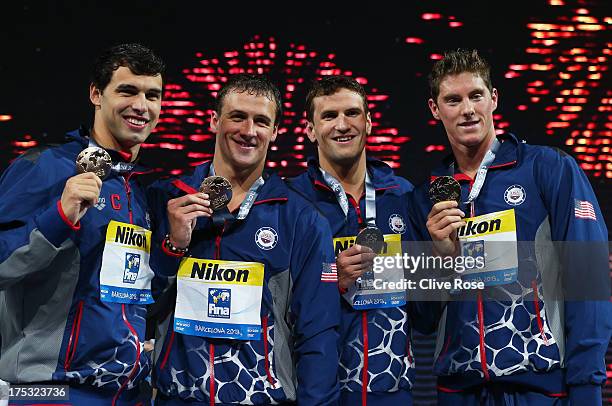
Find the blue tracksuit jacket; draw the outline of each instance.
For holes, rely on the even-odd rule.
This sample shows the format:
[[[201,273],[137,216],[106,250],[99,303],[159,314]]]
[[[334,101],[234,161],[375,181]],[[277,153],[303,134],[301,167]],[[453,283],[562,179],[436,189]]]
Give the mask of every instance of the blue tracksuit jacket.
[[[589,182],[572,157],[554,148],[528,145],[512,135],[506,135],[490,168],[481,191],[474,203],[472,213],[469,207],[461,207],[468,217],[514,209],[518,247],[518,280],[510,284],[486,288],[477,294],[474,301],[450,301],[444,308],[432,303],[420,303],[422,314],[414,316],[417,323],[424,323],[428,317],[436,324],[440,316],[434,372],[438,375],[439,390],[452,393],[489,382],[502,383],[540,392],[553,397],[569,396],[573,404],[601,404],[601,387],[607,378],[604,358],[612,329],[612,316],[609,302],[605,297],[609,292],[607,232],[604,220]],[[425,224],[432,205],[428,196],[429,181],[415,189],[411,197],[412,225],[423,240],[430,239]],[[462,184],[462,200],[466,202],[473,180],[461,173],[453,173],[453,160],[450,156],[441,167],[432,172],[432,181],[436,176],[451,175]],[[602,285],[603,299],[594,293],[590,296],[590,288]],[[553,241],[568,241],[567,246],[548,249]],[[585,215],[584,209],[590,206],[592,213]],[[591,287],[582,289],[580,283]]]
[[[164,404],[237,404],[298,403],[302,405],[335,405],[338,397],[336,370],[338,364],[337,341],[340,315],[336,283],[322,282],[323,263],[330,264],[334,261],[331,235],[322,218],[305,199],[288,189],[276,174],[267,176],[247,217],[220,228],[214,227],[208,218],[199,219],[187,254],[195,258],[258,262],[264,264],[265,271],[261,312],[262,340],[247,341],[223,339],[212,339],[173,332],[172,314],[161,326],[161,337],[157,342],[154,380]],[[151,186],[149,194],[157,219],[163,219],[168,199],[195,192],[209,172],[209,162],[196,167],[194,174],[175,180],[163,180]],[[176,273],[178,261],[158,251],[153,263],[157,270],[170,276]],[[258,231],[264,228],[274,230],[276,238],[263,248],[257,240]],[[167,232],[167,219],[159,223],[158,240]]]
[[[357,404],[389,404],[389,402],[411,402],[410,390],[414,381],[414,365],[410,344],[410,328],[405,307],[400,307],[364,310],[355,310],[346,300],[341,299],[342,323],[340,333],[340,362],[339,373],[342,404],[350,405]],[[289,185],[304,194],[327,218],[334,238],[356,236],[361,229],[365,227],[365,194],[361,196],[358,203],[349,195],[349,210],[346,218],[335,195],[323,178],[316,160],[310,158],[307,172],[291,180]],[[376,194],[376,225],[385,234],[403,233],[402,239],[411,239],[406,232],[407,213],[405,193],[412,189],[412,185],[405,179],[395,176],[391,168],[384,163],[373,159],[367,159],[367,166]],[[391,225],[393,219],[404,225],[401,229]],[[344,248],[336,244],[336,255]]]
[[[109,303],[100,301],[100,270],[108,222],[114,220],[150,228],[144,189],[137,181],[137,175],[145,171],[137,166],[129,171],[120,173],[113,170],[103,182],[99,200],[80,221],[80,228],[72,227],[62,217],[58,205],[66,180],[76,174],[75,158],[89,144],[88,131],[81,129],[68,134],[68,143],[55,147],[30,151],[14,161],[0,179],[0,290],[0,334],[2,338],[2,351],[0,359],[0,379],[13,383],[47,382],[68,383],[96,392],[96,397],[122,398],[149,374],[151,360],[143,350],[145,327],[145,305]],[[120,154],[109,150],[114,162],[121,162]]]

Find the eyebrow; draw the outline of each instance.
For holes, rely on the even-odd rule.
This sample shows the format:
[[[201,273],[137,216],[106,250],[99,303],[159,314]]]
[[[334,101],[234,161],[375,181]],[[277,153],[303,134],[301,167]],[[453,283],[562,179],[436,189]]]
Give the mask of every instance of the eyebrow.
[[[137,93],[139,90],[136,86],[128,84],[121,84],[117,86],[116,91],[119,92],[132,92]],[[151,88],[146,90],[146,93],[152,93],[157,95],[161,95],[161,89],[159,88]]]
[[[228,116],[239,115],[248,116],[248,113],[244,111],[240,110],[232,110],[227,113]],[[265,119],[269,124],[273,121],[271,118],[266,115],[258,114],[257,114],[253,117],[256,119]]]

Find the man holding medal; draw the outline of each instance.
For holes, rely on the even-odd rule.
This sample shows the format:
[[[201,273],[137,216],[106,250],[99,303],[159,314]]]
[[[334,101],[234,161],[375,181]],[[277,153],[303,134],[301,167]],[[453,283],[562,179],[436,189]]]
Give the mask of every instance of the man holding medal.
[[[415,231],[421,233],[421,239],[433,240],[433,250],[443,257],[480,257],[484,266],[458,271],[453,277],[466,281],[482,281],[485,287],[469,294],[449,290],[447,303],[421,302],[421,319],[431,316],[432,327],[439,325],[434,371],[438,377],[439,405],[521,404],[538,405],[601,405],[601,387],[606,380],[605,355],[611,332],[607,234],[605,223],[588,180],[572,157],[556,149],[526,144],[511,134],[496,136],[493,114],[498,104],[498,91],[492,87],[489,64],[474,50],[450,51],[435,64],[429,78],[431,94],[428,105],[434,117],[444,125],[453,153],[432,173],[431,180],[413,191],[411,208]]]
[[[401,255],[401,241],[406,230],[405,193],[413,187],[406,179],[395,176],[391,168],[381,161],[367,158],[365,147],[372,125],[365,92],[361,85],[353,78],[341,76],[327,76],[313,83],[306,99],[307,135],[317,147],[318,159],[309,159],[307,172],[289,181],[290,187],[303,193],[327,218],[333,234],[339,285],[344,297],[341,301],[342,312],[340,366],[338,370],[340,380],[342,405],[366,405],[412,404],[411,387],[414,381],[414,366],[410,346],[410,330],[406,313],[406,293],[403,289],[395,290],[375,288],[383,281],[395,282],[403,279],[402,269],[387,269],[381,273],[373,272],[372,262],[376,255]]]
[[[339,317],[337,278],[332,266],[334,260],[331,235],[325,221],[309,202],[288,188],[279,176],[264,171],[268,146],[276,139],[281,113],[280,93],[274,85],[262,76],[241,74],[231,77],[218,94],[216,109],[212,112],[211,129],[216,135],[214,159],[195,168],[194,174],[179,179],[160,181],[150,188],[150,196],[155,205],[156,218],[162,218],[167,209],[167,218],[159,225],[157,240],[162,244],[155,261],[156,270],[176,279],[176,298],[173,312],[160,323],[156,349],[155,385],[158,389],[156,401],[158,405],[269,404],[329,405],[337,404],[338,392],[336,370],[338,359],[337,348]]]
[[[122,44],[106,50],[96,59],[89,96],[95,110],[92,130],[83,128],[69,133],[65,145],[30,150],[12,163],[0,179],[0,258],[0,332],[2,339],[0,379],[11,383],[12,404],[54,403],[80,405],[134,405],[138,397],[138,386],[149,374],[150,361],[143,348],[146,305],[152,302],[151,291],[152,270],[149,266],[151,235],[144,190],[136,179],[144,170],[138,163],[140,147],[156,126],[161,108],[163,63],[150,49],[138,44]],[[16,384],[30,385],[24,389]]]

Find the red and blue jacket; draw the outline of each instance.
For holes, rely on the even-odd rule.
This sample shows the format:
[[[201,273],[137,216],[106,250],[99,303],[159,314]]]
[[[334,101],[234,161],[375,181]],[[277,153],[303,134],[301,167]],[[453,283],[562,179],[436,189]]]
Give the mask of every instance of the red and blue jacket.
[[[423,327],[429,319],[432,331],[438,324],[438,342],[434,367],[440,391],[458,392],[489,382],[506,384],[544,393],[552,397],[570,397],[572,404],[601,404],[601,388],[606,379],[605,354],[612,332],[612,316],[609,300],[608,249],[606,224],[588,180],[573,158],[559,150],[548,147],[528,145],[510,134],[500,138],[501,146],[488,170],[483,186],[473,205],[460,207],[470,217],[513,209],[516,221],[516,236],[518,243],[518,276],[515,282],[499,286],[490,286],[476,292],[474,300],[452,300],[441,306],[437,303],[418,303],[421,311],[414,314],[416,321]],[[432,204],[428,195],[429,182],[424,182],[410,195],[411,226],[423,241],[429,239],[426,223]],[[442,166],[432,172],[431,181],[440,176],[453,176],[462,186],[462,203],[466,201],[475,180],[454,170],[454,160],[451,155]]]
[[[160,337],[157,341],[154,381],[163,404],[219,405],[230,404],[281,404],[332,405],[337,403],[338,389],[336,370],[338,363],[337,341],[340,316],[336,278],[330,283],[327,270],[334,259],[331,234],[320,214],[303,198],[290,190],[277,175],[264,174],[264,181],[248,214],[244,219],[225,223],[224,227],[216,227],[209,218],[198,218],[187,256],[203,259],[258,262],[265,266],[261,314],[262,339],[248,341],[200,337],[174,332],[172,312],[160,325]],[[166,206],[169,199],[197,192],[203,179],[208,177],[210,162],[197,167],[192,175],[178,179],[158,181],[150,187],[148,194],[159,225],[156,239],[160,242],[167,231]],[[171,278],[176,274],[180,258],[173,259],[160,249],[154,256],[153,263],[157,270]],[[273,230],[274,238],[264,246],[257,240],[258,230]]]
[[[410,328],[405,306],[365,310],[356,310],[345,300],[341,299],[342,321],[340,332],[340,364],[338,371],[340,382],[342,404],[353,405],[360,404],[364,405],[387,404],[392,401],[411,402],[410,391],[414,381],[414,363],[411,349]],[[290,187],[299,191],[314,204],[327,220],[335,238],[356,236],[365,226],[365,193],[356,202],[351,196],[347,196],[350,204],[346,217],[332,189],[326,183],[315,159],[309,159],[307,172],[295,178],[289,180]],[[406,180],[395,175],[389,166],[379,160],[367,159],[367,169],[376,192],[376,225],[385,235],[402,233],[402,240],[411,239],[406,232],[407,228],[406,193],[412,189],[412,185]],[[343,249],[336,244],[336,255]]]
[[[109,303],[100,301],[100,271],[108,222],[114,220],[149,228],[149,218],[144,190],[137,179],[145,170],[137,165],[120,172],[113,169],[103,182],[98,202],[90,208],[76,226],[67,221],[59,203],[67,179],[77,174],[75,161],[79,153],[89,145],[88,130],[80,129],[67,134],[67,144],[48,148],[31,150],[14,161],[0,179],[0,308],[2,347],[0,362],[0,379],[13,383],[31,383],[42,382],[67,383],[112,399],[112,404],[137,392],[137,386],[150,372],[150,360],[143,348],[146,309],[144,304]],[[123,157],[115,151],[109,151],[114,163],[123,162]]]

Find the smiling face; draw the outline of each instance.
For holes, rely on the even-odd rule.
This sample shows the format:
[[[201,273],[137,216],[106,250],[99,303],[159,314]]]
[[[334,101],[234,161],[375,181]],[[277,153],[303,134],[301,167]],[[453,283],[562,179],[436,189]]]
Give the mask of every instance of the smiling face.
[[[319,161],[321,168],[352,165],[361,159],[365,159],[365,150],[366,138],[370,134],[372,125],[370,115],[364,111],[364,101],[358,93],[343,88],[330,95],[317,96],[313,100],[313,119],[307,124],[306,132],[310,140],[317,143]]]
[[[235,173],[254,172],[260,173],[263,169],[269,144],[275,140],[277,135],[277,128],[274,124],[275,120],[276,105],[270,98],[264,95],[258,96],[247,91],[240,92],[232,90],[225,95],[220,113],[213,111],[211,122],[211,130],[216,134],[215,155],[215,169],[222,165],[227,166]]]
[[[440,83],[437,100],[429,99],[428,103],[433,116],[437,119],[442,121],[454,151],[466,151],[479,149],[483,146],[488,148],[489,143],[495,138],[495,132],[493,114],[497,106],[498,94],[495,88],[490,92],[482,78],[477,74],[469,72],[465,72],[457,74],[451,74],[444,77]]]
[[[115,70],[109,83],[104,89],[99,89],[92,84],[90,88],[90,100],[95,105],[94,132],[97,142],[106,147],[135,152],[134,149],[146,140],[157,123],[161,108],[162,79],[160,75],[151,76],[133,74],[128,67],[122,66]]]

